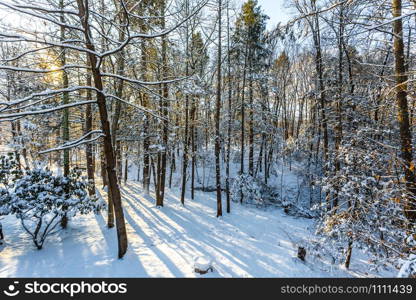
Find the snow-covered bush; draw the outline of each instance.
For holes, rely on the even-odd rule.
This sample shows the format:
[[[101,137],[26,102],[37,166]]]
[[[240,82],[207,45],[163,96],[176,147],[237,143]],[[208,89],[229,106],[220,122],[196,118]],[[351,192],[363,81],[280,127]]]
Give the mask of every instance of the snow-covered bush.
[[[278,196],[276,192],[271,188],[262,182],[262,181],[247,174],[242,174],[234,178],[230,191],[231,193],[231,198],[233,202],[240,202],[242,198],[243,203],[249,204],[253,204],[257,206],[264,206],[272,204],[278,201]]]
[[[260,188],[256,180],[251,176],[247,174],[241,174],[234,179],[231,189],[231,196],[232,201],[236,202],[240,202],[242,199],[244,203],[254,204],[261,207],[264,203],[263,198],[261,194]]]
[[[0,184],[4,187],[0,187],[0,215],[8,215],[10,212],[10,208],[8,204],[10,201],[11,197],[9,189],[10,189],[14,181],[15,181],[22,176],[22,171],[18,167],[17,159],[16,158],[15,153],[11,152],[6,155],[0,156]]]
[[[409,235],[406,239],[406,241],[405,241],[408,248],[408,252],[412,252],[416,253],[416,234],[409,234]]]
[[[416,255],[412,254],[411,254],[408,259],[404,261],[400,270],[397,277],[402,278],[416,278]]]
[[[0,216],[4,215],[8,215],[10,212],[10,210],[8,204],[10,201],[10,194],[8,190],[3,188],[0,188]]]
[[[11,152],[6,155],[4,155],[0,156],[0,183],[4,186],[6,187],[14,181],[22,176],[22,171],[19,169],[18,164],[16,157],[14,153]]]
[[[21,178],[14,182],[12,191],[4,196],[5,201],[2,206],[2,210],[15,215],[21,222],[24,229],[32,238],[34,243],[38,249],[42,248],[46,238],[54,232],[62,216],[74,217],[77,213],[84,214],[98,211],[106,204],[102,201],[95,198],[90,198],[87,191],[88,183],[80,178],[81,173],[77,170],[73,170],[68,177],[52,175],[52,171],[40,168],[29,171]]]
[[[333,244],[333,248],[338,249],[348,247],[347,253],[351,252],[353,244],[366,250],[380,258],[392,257],[403,251],[404,243],[406,236],[406,220],[403,214],[402,199],[405,195],[405,187],[401,185],[392,172],[395,168],[391,153],[377,144],[368,141],[370,134],[359,130],[356,135],[343,142],[337,156],[332,157],[332,163],[328,165],[329,175],[322,180],[323,191],[327,194],[326,202],[321,206],[322,221],[318,228],[318,232],[329,238],[323,242]],[[334,166],[337,161],[341,166],[338,171]],[[336,249],[337,253],[343,253]]]

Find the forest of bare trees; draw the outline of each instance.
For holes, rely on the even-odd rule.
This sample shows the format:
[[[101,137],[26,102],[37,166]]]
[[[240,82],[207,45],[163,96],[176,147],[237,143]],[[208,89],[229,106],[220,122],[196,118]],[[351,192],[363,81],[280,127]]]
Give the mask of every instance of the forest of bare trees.
[[[185,208],[189,201],[199,201],[195,191],[216,192],[216,218],[233,213],[233,206],[283,206],[286,213],[314,218],[321,243],[331,243],[334,257],[349,269],[354,247],[365,248],[381,261],[407,259],[416,251],[416,180],[414,160],[416,113],[415,73],[416,65],[416,0],[287,0],[284,4],[291,13],[289,20],[269,27],[267,13],[256,0],[239,1],[223,0],[66,0],[12,1],[0,1],[0,9],[8,14],[0,23],[0,125],[3,145],[7,143],[16,160],[16,168],[24,174],[42,162],[45,167],[68,177],[74,168],[88,178],[88,195],[94,197],[97,189],[104,189],[106,195],[108,228],[116,227],[119,259],[129,250],[121,187],[129,181],[140,182],[144,193],[149,194],[157,207],[170,210],[165,198],[168,189],[178,188],[178,200]],[[290,196],[283,196],[284,171],[297,167],[298,189]],[[64,206],[59,225],[64,228],[71,219]],[[309,245],[312,253],[320,245]]]

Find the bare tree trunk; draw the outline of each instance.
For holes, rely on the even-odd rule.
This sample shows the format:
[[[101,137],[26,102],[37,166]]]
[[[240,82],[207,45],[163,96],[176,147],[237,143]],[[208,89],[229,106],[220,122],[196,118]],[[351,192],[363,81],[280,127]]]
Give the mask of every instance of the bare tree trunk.
[[[221,147],[220,128],[220,121],[221,99],[221,83],[222,77],[221,70],[222,64],[221,60],[222,54],[221,44],[222,8],[222,0],[219,0],[218,5],[218,47],[217,70],[217,87],[216,104],[215,127],[215,156],[216,178],[216,184],[217,206],[217,217],[222,216],[222,202],[221,195],[222,197],[221,184],[220,156]]]
[[[310,26],[313,33],[313,38],[315,50],[315,65],[318,78],[317,77],[318,84],[319,98],[320,104],[321,120],[320,120],[323,137],[323,157],[324,165],[323,169],[325,174],[327,173],[326,167],[325,165],[328,160],[328,130],[326,112],[326,100],[325,85],[323,75],[323,61],[321,45],[321,40],[319,18],[319,13],[317,13],[316,0],[312,0],[312,8],[315,13],[313,18],[313,22]],[[326,196],[326,203],[328,212],[331,208],[331,205],[328,193]],[[317,148],[317,154],[319,150],[319,144]],[[319,135],[320,140],[321,135]]]
[[[83,28],[85,41],[87,49],[92,50],[88,54],[95,87],[97,90],[97,102],[99,111],[102,130],[104,134],[104,149],[109,188],[109,192],[113,202],[116,222],[118,241],[118,257],[122,258],[127,250],[127,235],[123,210],[122,206],[120,190],[118,185],[116,172],[115,169],[115,160],[113,147],[106,103],[106,98],[103,92],[103,85],[100,70],[97,64],[97,57],[92,53],[95,52],[95,47],[90,39],[91,35],[89,21],[88,19],[89,15],[88,0],[77,0],[80,20]]]
[[[173,174],[176,169],[175,155],[175,151],[176,150],[172,149],[171,154],[171,162],[170,167],[169,184],[169,188],[171,188],[172,184],[172,180]]]
[[[350,238],[348,243],[347,254],[346,253],[345,268],[348,269],[349,269],[351,260],[353,245],[353,240],[354,239]]]
[[[194,200],[195,177],[196,158],[195,147],[196,144],[195,139],[195,121],[196,107],[195,98],[192,99],[191,108],[191,113],[190,111],[191,121],[190,131],[191,149],[192,156],[191,167],[191,199]]]
[[[161,166],[159,186],[159,197],[156,204],[158,206],[163,206],[164,204],[165,187],[166,179],[167,158],[168,148],[168,128],[169,124],[168,119],[168,114],[169,104],[167,99],[169,95],[168,85],[166,83],[162,85],[162,94],[163,98],[162,110],[162,114],[165,118],[163,122],[163,133],[162,140],[164,148],[161,154]],[[162,38],[162,64],[163,62],[162,72],[165,80],[168,76],[168,68],[167,45],[167,39],[164,35]],[[161,10],[163,17],[166,13],[166,4],[165,0],[163,0]],[[161,18],[161,23],[162,31],[165,27],[165,18]]]
[[[122,105],[121,101],[115,101],[115,109],[112,117],[111,124],[111,130],[113,147],[115,148],[116,162],[117,176],[120,184],[122,177],[122,146],[120,141],[117,137],[119,128],[119,123],[122,113]],[[125,72],[125,65],[124,52],[122,49],[118,54],[116,64],[117,69],[116,71],[119,76],[124,76]],[[123,98],[124,80],[116,80],[115,86],[116,92],[116,96],[119,98]],[[124,42],[125,36],[125,31],[120,29],[118,38],[120,43]],[[126,21],[126,16],[124,12],[120,18],[123,25]]]
[[[231,136],[232,114],[232,91],[231,70],[231,66],[230,43],[230,31],[229,2],[227,2],[227,48],[228,66],[227,64],[228,72],[228,119],[227,138],[227,142],[226,165],[226,210],[229,214],[231,210],[230,203],[231,203],[230,196],[230,166],[231,144]]]
[[[150,188],[150,148],[149,125],[149,121],[148,116],[145,116],[143,127],[143,133],[144,137],[143,142],[143,186],[145,193],[149,194]],[[142,77],[143,81],[147,81],[147,50],[146,41],[144,38],[141,42],[142,60],[142,69],[143,75]],[[147,93],[144,91],[142,95],[142,104],[144,108],[149,106]]]
[[[86,145],[86,154],[87,172],[88,180],[90,185],[88,190],[90,196],[95,196],[95,187],[94,164],[94,157],[92,145],[90,143]],[[92,105],[88,104],[86,108],[85,119],[85,129],[86,133],[91,131],[92,129],[93,118],[92,113]],[[92,86],[92,79],[90,74],[87,74],[87,86]],[[87,100],[92,100],[92,94],[90,88],[87,91]]]
[[[67,107],[63,112],[62,131],[63,129],[62,136],[63,142],[65,143],[69,141],[69,110]],[[63,175],[68,178],[70,169],[70,153],[68,148],[63,151],[64,160],[63,158]],[[62,88],[67,89],[69,85],[68,73],[64,69],[62,72]],[[61,66],[66,66],[66,52],[64,46],[61,49]],[[61,228],[67,228],[68,218],[66,212],[61,219]],[[64,105],[69,103],[69,93],[65,91],[62,95],[62,99]],[[63,41],[65,40],[65,27],[60,25],[60,40]],[[64,25],[65,21],[64,14],[62,13],[60,17],[60,20]],[[59,4],[60,8],[64,8],[64,1],[60,0]]]
[[[116,171],[119,184],[121,184],[122,180],[122,159],[123,155],[122,150],[122,145],[120,140],[117,140],[114,146],[115,151],[116,163]]]
[[[186,182],[187,178],[187,174],[188,156],[188,128],[189,124],[188,115],[189,115],[188,110],[189,100],[188,96],[185,96],[185,130],[183,155],[182,166],[182,176],[181,197],[181,202],[184,206],[185,200]]]
[[[188,152],[188,141],[189,119],[189,97],[187,93],[185,96],[185,129],[183,145],[184,145],[183,153],[182,168],[182,175],[181,198],[181,202],[183,206],[185,202],[186,183],[187,179]],[[189,52],[189,24],[186,24],[186,76],[189,76],[189,56],[188,58]],[[189,4],[186,0],[186,15],[188,16],[189,10]]]
[[[241,103],[241,146],[240,173],[244,175],[244,162],[245,142],[245,113],[245,97],[246,77],[247,57],[247,52],[248,46],[246,46],[245,57],[245,61],[243,69],[243,77]]]
[[[243,71],[242,95],[241,100],[241,147],[240,170],[240,174],[243,175],[244,174],[244,170],[245,138],[245,95],[246,77],[247,57],[248,51],[248,47],[246,44],[245,55],[244,53],[245,59],[245,61]],[[240,203],[243,203],[243,193],[241,193]]]
[[[336,105],[337,122],[335,128],[336,133],[335,142],[335,155],[336,153],[335,162],[335,171],[336,175],[340,172],[341,168],[340,161],[338,157],[343,135],[342,116],[343,87],[343,75],[344,39],[344,9],[343,5],[340,5],[339,27],[338,34],[338,83],[338,97]],[[339,187],[337,183],[335,190],[335,193],[333,201],[333,209],[335,214],[338,207]]]
[[[103,182],[103,188],[107,187],[107,191],[108,191],[108,178],[106,164],[105,152],[104,147],[102,147],[101,154],[101,164],[100,162],[101,168],[101,175]],[[114,207],[113,202],[111,198],[111,193],[107,192],[108,208],[107,206],[108,211],[107,222],[107,227],[109,228],[113,228],[114,226]]]
[[[128,166],[129,168],[128,163],[128,148],[126,148],[125,155],[125,161],[124,176],[124,183],[125,185],[128,179]]]
[[[410,194],[405,201],[404,209],[404,213],[407,219],[412,223],[416,222],[416,204],[414,198],[416,194],[414,167],[412,155],[413,146],[412,143],[412,135],[410,129],[408,108],[407,95],[407,83],[408,77],[406,73],[403,37],[403,28],[401,16],[402,16],[402,0],[392,0],[392,13],[395,20],[393,24],[394,38],[395,75],[396,81],[396,85],[395,89],[396,93],[396,100],[398,108],[398,121],[400,128],[401,150],[401,154],[407,189]]]
[[[251,58],[253,54],[249,55],[249,72],[250,70],[249,79],[249,134],[248,132],[249,138],[249,171],[249,175],[250,175],[254,177],[254,131],[253,125],[254,127],[254,121],[253,92],[252,65],[252,58]]]

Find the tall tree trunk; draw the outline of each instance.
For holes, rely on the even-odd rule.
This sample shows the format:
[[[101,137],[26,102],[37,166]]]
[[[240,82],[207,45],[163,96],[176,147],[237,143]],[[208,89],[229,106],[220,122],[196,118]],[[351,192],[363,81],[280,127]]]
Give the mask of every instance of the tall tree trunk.
[[[116,171],[119,182],[121,185],[123,173],[122,162],[123,153],[122,152],[123,148],[122,144],[120,140],[117,140],[115,144],[116,165]]]
[[[176,169],[175,154],[175,149],[173,149],[172,148],[170,157],[171,161],[170,167],[169,184],[169,188],[173,187],[172,186],[172,182],[173,174],[174,173]]]
[[[167,158],[168,148],[168,128],[169,124],[168,119],[168,114],[169,104],[168,100],[169,94],[168,86],[165,82],[162,86],[162,95],[164,99],[162,99],[162,114],[165,119],[163,120],[162,140],[164,148],[161,154],[161,166],[159,186],[159,197],[156,204],[158,206],[163,206],[164,204],[165,187],[166,179]],[[168,66],[167,45],[167,37],[163,35],[162,40],[162,64],[163,62],[162,70],[163,78],[167,79],[169,70]],[[161,19],[161,23],[162,31],[165,27],[165,19],[164,17],[166,13],[166,1],[164,0],[162,2],[161,10],[163,18]]]
[[[182,175],[181,198],[181,202],[183,206],[185,202],[185,196],[187,176],[188,154],[188,140],[189,118],[189,97],[187,93],[185,96],[185,129],[183,145],[184,149],[183,150],[182,171]],[[189,76],[189,56],[188,58],[189,52],[189,25],[187,21],[186,28],[186,76]],[[186,0],[186,16],[188,16],[189,10],[189,4]]]
[[[313,32],[313,38],[315,50],[315,64],[317,75],[319,98],[320,103],[321,121],[321,128],[323,136],[323,154],[324,172],[326,175],[327,171],[325,166],[328,159],[328,129],[326,113],[326,100],[325,85],[323,75],[323,61],[321,45],[321,40],[319,18],[319,14],[317,11],[316,0],[312,0],[312,8],[315,13],[313,18],[313,25],[311,25],[311,29]],[[326,198],[327,203],[326,203],[328,212],[331,208],[331,205],[329,197],[327,193]],[[319,151],[319,145],[316,150]]]
[[[114,226],[114,207],[113,202],[111,198],[111,194],[108,190],[108,178],[106,164],[105,150],[103,145],[102,147],[100,156],[101,158],[101,163],[100,161],[101,169],[101,175],[103,183],[103,188],[107,188],[107,197],[108,203],[107,208],[108,212],[107,219],[107,227],[109,228],[113,228]]]
[[[351,236],[349,239],[346,255],[345,266],[346,269],[349,269],[351,260],[352,253],[353,247],[353,240]]]
[[[246,77],[247,58],[248,52],[248,46],[246,46],[245,55],[244,53],[245,59],[245,61],[243,71],[242,95],[241,98],[241,149],[240,170],[240,174],[244,174],[244,167],[245,137],[245,97]]]
[[[408,108],[407,95],[407,83],[408,77],[406,73],[403,36],[403,28],[401,16],[402,16],[402,0],[392,0],[392,12],[394,20],[393,24],[394,38],[395,75],[396,83],[395,89],[396,93],[396,99],[398,110],[398,121],[400,128],[401,152],[401,156],[405,175],[406,185],[409,194],[404,205],[404,212],[407,219],[412,223],[416,222],[416,204],[414,198],[416,195],[416,190],[414,168],[412,153],[413,148],[412,141],[412,137],[410,129]]]
[[[241,147],[240,152],[241,150],[240,165],[240,174],[243,175],[244,173],[244,169],[245,147],[245,97],[246,75],[247,59],[248,51],[248,45],[246,45],[245,54],[244,52],[245,61],[243,71],[242,95],[241,98]],[[243,203],[244,199],[244,196],[241,192],[240,203]]]
[[[95,187],[94,164],[94,156],[92,144],[88,143],[86,146],[86,156],[87,172],[88,180],[90,185],[88,190],[90,196],[95,196]],[[85,133],[92,131],[93,120],[92,109],[92,104],[88,104],[86,108],[85,119]],[[87,74],[87,86],[92,86],[92,79],[90,74]],[[90,89],[87,89],[87,100],[92,100],[92,94]]]
[[[122,111],[122,105],[121,101],[115,101],[115,107],[111,122],[111,127],[112,141],[114,149],[115,149],[116,161],[117,176],[119,180],[119,183],[121,183],[122,175],[122,147],[121,142],[117,138],[119,127],[119,122],[121,117]],[[116,64],[117,70],[117,74],[124,77],[125,71],[125,65],[124,52],[122,49],[117,55],[117,60]],[[116,96],[119,98],[123,98],[124,81],[120,79],[115,81]],[[124,42],[125,36],[125,31],[120,29],[118,38],[120,43]],[[122,24],[126,23],[126,16],[123,12],[120,20]]]
[[[249,53],[249,72],[250,70],[249,79],[249,134],[248,132],[249,138],[249,163],[248,161],[249,167],[249,175],[251,176],[255,176],[254,173],[254,130],[253,125],[254,127],[254,123],[253,90],[253,75],[252,77],[253,70],[252,66],[253,62],[252,57],[253,53],[251,53],[251,56]]]
[[[227,138],[227,142],[226,165],[226,209],[227,213],[231,213],[231,209],[230,188],[230,167],[231,145],[231,137],[232,115],[232,89],[231,72],[230,37],[230,31],[229,2],[227,2],[227,55],[228,61],[227,65],[228,71],[228,119]]]
[[[218,25],[218,47],[217,70],[217,87],[216,104],[215,127],[215,157],[216,179],[216,184],[217,206],[217,217],[222,216],[222,202],[221,195],[222,197],[221,184],[220,156],[221,147],[220,126],[221,95],[221,82],[222,78],[221,69],[222,65],[221,61],[222,53],[221,45],[222,7],[222,0],[219,0],[218,7],[218,19],[219,17]]]
[[[195,177],[195,169],[196,161],[195,144],[196,146],[195,137],[195,122],[196,106],[195,99],[193,96],[191,104],[191,110],[190,114],[191,118],[190,135],[191,147],[192,158],[191,165],[191,199],[194,200]]]
[[[125,164],[124,173],[124,183],[125,185],[128,179],[128,171],[129,167],[128,162],[129,164],[128,159],[128,150],[129,150],[126,146],[125,157],[125,162],[124,166]]]
[[[87,49],[92,50],[88,54],[95,87],[97,90],[97,95],[96,95],[102,130],[104,134],[104,149],[109,188],[109,193],[111,193],[111,198],[113,202],[116,222],[118,241],[118,257],[121,258],[125,255],[128,246],[127,239],[127,233],[125,223],[124,213],[122,207],[121,196],[115,169],[115,160],[107,109],[106,104],[106,98],[103,92],[104,89],[101,75],[99,67],[97,63],[97,58],[93,52],[95,52],[95,47],[90,39],[91,35],[89,21],[89,15],[88,0],[77,0],[80,20],[83,28],[83,32]]]
[[[343,90],[343,75],[344,41],[344,9],[343,5],[340,5],[339,27],[338,32],[338,97],[336,105],[336,109],[337,119],[335,129],[336,133],[335,142],[335,175],[337,176],[341,169],[340,159],[338,157],[343,135],[342,118],[342,112]],[[333,209],[335,213],[338,208],[339,187],[337,183],[335,190],[335,193],[333,201]]]
[[[185,97],[185,133],[183,145],[184,149],[183,150],[182,171],[182,176],[181,197],[181,202],[184,206],[185,200],[185,195],[186,187],[187,175],[188,155],[188,130],[189,122],[188,115],[189,115],[188,111],[189,99],[187,95]]]
[[[67,108],[63,110],[62,132],[62,138],[64,143],[69,142],[69,109]],[[68,148],[63,151],[64,160],[63,158],[63,175],[68,178],[70,169],[70,153]],[[69,85],[68,75],[65,69],[62,72],[62,88],[67,89]],[[66,65],[66,52],[64,46],[61,49],[61,65],[62,67]],[[67,228],[68,218],[66,212],[61,219],[61,228]],[[65,91],[62,95],[62,101],[64,105],[69,104],[69,93]],[[60,25],[60,40],[63,41],[65,40],[65,27]],[[64,13],[61,13],[60,18],[61,23],[65,23]],[[59,4],[60,8],[64,8],[64,1],[60,0]]]
[[[143,128],[143,133],[144,137],[143,142],[143,186],[145,193],[149,194],[150,188],[150,150],[149,123],[149,119],[146,114],[144,121]],[[142,80],[147,82],[147,48],[146,41],[144,38],[141,42],[142,60],[142,73],[143,71]],[[149,107],[147,91],[143,91],[142,96],[142,103],[143,107]]]

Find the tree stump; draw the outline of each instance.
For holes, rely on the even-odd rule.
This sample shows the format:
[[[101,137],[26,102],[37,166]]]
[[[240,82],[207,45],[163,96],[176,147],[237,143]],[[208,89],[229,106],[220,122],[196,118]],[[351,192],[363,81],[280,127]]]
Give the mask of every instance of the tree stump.
[[[212,259],[205,257],[197,257],[194,261],[194,272],[202,275],[205,274],[207,274],[209,272],[213,272]]]
[[[305,261],[306,251],[307,250],[303,247],[299,246],[298,249],[297,257],[303,261]]]

